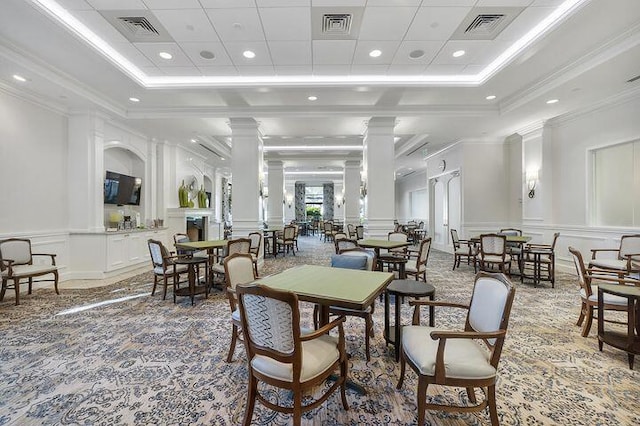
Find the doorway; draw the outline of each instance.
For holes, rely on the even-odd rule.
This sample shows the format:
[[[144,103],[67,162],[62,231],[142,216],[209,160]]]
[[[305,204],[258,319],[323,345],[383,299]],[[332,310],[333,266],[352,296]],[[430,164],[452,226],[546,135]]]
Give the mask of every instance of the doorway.
[[[460,174],[458,170],[429,179],[430,195],[430,209],[429,213],[430,233],[433,236],[432,241],[433,247],[442,250],[446,250],[451,247],[450,229],[455,229],[460,231],[461,217],[461,191]]]

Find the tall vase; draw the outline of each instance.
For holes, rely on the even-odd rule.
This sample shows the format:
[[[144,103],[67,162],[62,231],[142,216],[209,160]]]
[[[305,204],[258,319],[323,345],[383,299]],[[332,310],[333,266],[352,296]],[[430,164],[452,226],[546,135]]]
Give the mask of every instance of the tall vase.
[[[179,200],[179,206],[182,207],[188,207],[188,192],[183,179],[182,183],[178,190]]]
[[[203,185],[201,185],[201,189],[198,192],[198,207],[201,208],[205,208],[207,207],[206,203],[207,199],[205,190]]]

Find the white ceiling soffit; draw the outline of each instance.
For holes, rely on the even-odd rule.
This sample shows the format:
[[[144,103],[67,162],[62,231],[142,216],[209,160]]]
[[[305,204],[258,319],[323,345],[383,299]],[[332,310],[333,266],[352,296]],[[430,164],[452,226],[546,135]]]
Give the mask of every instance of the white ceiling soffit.
[[[102,16],[130,42],[173,42],[174,40],[150,10],[104,10],[99,12]]]
[[[363,7],[333,7],[329,8],[321,7],[313,7],[311,16],[312,28],[312,40],[355,40],[358,38],[363,12]]]
[[[454,33],[451,38],[453,40],[494,40],[524,9],[524,7],[478,7],[473,8]]]
[[[95,49],[142,86],[148,88],[193,87],[252,87],[270,85],[286,87],[307,86],[349,86],[361,84],[386,86],[403,85],[425,86],[429,85],[474,86],[481,85],[515,58],[530,45],[563,21],[582,5],[591,0],[565,0],[531,30],[501,53],[496,59],[475,75],[465,74],[441,75],[430,74],[410,75],[318,75],[306,74],[302,75],[210,76],[195,75],[177,76],[151,76],[146,74],[64,8],[54,0],[30,0],[55,20]],[[350,32],[358,29],[360,24],[356,22],[357,8],[347,8],[353,10]],[[326,13],[341,13],[341,8],[325,9]],[[319,26],[323,19],[313,19]]]

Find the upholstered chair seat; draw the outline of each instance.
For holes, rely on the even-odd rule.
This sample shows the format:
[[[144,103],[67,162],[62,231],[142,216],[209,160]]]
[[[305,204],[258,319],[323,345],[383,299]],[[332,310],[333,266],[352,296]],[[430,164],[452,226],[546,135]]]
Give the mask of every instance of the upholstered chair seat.
[[[489,352],[476,341],[468,339],[452,339],[447,341],[444,354],[445,372],[447,378],[472,379],[490,378],[496,375],[496,370],[490,363]],[[433,340],[430,336],[431,332],[438,331],[446,332],[447,330],[424,326],[404,326],[402,332],[402,346],[405,354],[413,364],[417,366],[420,374],[431,376],[435,375],[436,360],[439,340]]]
[[[37,275],[41,275],[57,271],[57,267],[54,265],[17,265],[12,267],[12,278],[22,278]],[[9,270],[2,271],[2,277],[4,278],[9,277],[9,272]]]
[[[589,262],[589,267],[594,268],[598,268],[610,270],[626,270],[628,264],[627,260],[613,259],[606,259],[594,259]]]
[[[603,292],[603,300],[605,304],[609,304],[618,305],[625,307],[627,306],[627,298],[626,298]],[[585,290],[581,288],[580,290],[580,294],[583,299],[587,299],[594,303],[598,302],[598,285],[591,285],[591,290],[592,294],[587,295]]]
[[[168,262],[168,266],[171,267],[166,269],[164,267],[160,266],[156,266],[153,270],[154,274],[161,275],[159,276],[163,276],[166,274],[170,276],[172,276],[174,272],[173,269],[173,264],[172,262]],[[186,273],[188,269],[187,265],[177,265],[175,268],[175,272],[178,273]]]
[[[154,283],[151,295],[155,294],[156,289],[159,279],[163,279],[163,300],[166,299],[169,278],[173,278],[174,300],[174,304],[176,299],[175,292],[181,282],[180,275],[188,275],[188,269],[187,265],[176,265],[174,261],[181,257],[188,257],[188,255],[172,255],[167,249],[161,241],[150,239],[147,241],[153,266],[154,278]],[[182,282],[186,281],[186,276],[185,278]]]
[[[503,257],[498,255],[485,255],[482,259],[486,262],[495,263],[499,263],[503,261]],[[504,257],[504,262],[507,263],[511,261],[512,259],[511,255],[507,254]]]

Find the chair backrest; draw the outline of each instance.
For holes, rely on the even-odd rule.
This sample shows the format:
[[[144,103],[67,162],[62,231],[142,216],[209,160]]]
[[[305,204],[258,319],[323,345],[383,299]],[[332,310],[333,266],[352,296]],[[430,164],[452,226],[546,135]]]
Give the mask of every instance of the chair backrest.
[[[492,255],[501,256],[505,257],[506,243],[506,236],[498,234],[482,234],[480,237],[480,244],[481,256]]]
[[[163,244],[162,242],[152,239],[148,239],[148,245],[151,259],[154,267],[160,267],[164,268],[166,266],[166,262],[165,258],[169,256],[169,252]]]
[[[460,248],[460,246],[459,237],[456,229],[450,229],[451,236],[454,249],[456,249]]]
[[[420,221],[418,224],[418,229],[423,229],[424,227],[424,221]]]
[[[584,291],[587,298],[592,295],[591,280],[587,273],[581,253],[576,249],[570,246],[568,249],[571,255],[575,265],[578,278],[578,282],[580,286]]]
[[[520,229],[512,228],[502,228],[499,233],[503,235],[510,236],[522,236],[522,232]]]
[[[515,288],[510,281],[504,274],[496,273],[479,272],[476,276],[465,327],[465,331],[492,332],[502,330],[506,331],[508,324],[511,309],[515,293]],[[489,339],[484,342],[493,350],[491,364],[496,368],[505,337],[494,339]]]
[[[553,239],[551,245],[551,249],[552,251],[555,250],[556,243],[561,233],[557,232],[555,233],[554,234]]]
[[[225,273],[225,279],[227,287],[234,290],[238,284],[247,284],[253,282],[256,278],[251,255],[247,253],[235,253],[226,257],[223,262]]]
[[[348,239],[348,237],[346,233],[342,232],[337,232],[334,236],[334,238],[335,240]]]
[[[325,233],[331,233],[333,230],[333,225],[331,222],[325,221],[324,224],[324,229],[323,229]]]
[[[293,363],[293,381],[299,381],[301,371],[301,352],[298,298],[294,293],[276,290],[259,284],[239,285],[236,289],[239,303],[244,340],[249,362],[257,355],[265,356],[284,363]]]
[[[250,252],[258,256],[259,252],[263,236],[262,233],[258,232],[251,232],[248,236],[251,242],[250,247]]]
[[[177,244],[182,243],[186,243],[191,241],[188,235],[183,233],[177,233],[173,235],[174,243],[174,247],[176,243]],[[188,253],[188,251],[183,249],[178,249],[176,246],[176,253],[180,255],[183,255]]]
[[[619,259],[626,259],[626,255],[636,255],[640,254],[640,234],[636,234],[632,235],[623,235],[621,238],[619,254]]]
[[[293,240],[295,236],[295,227],[293,226],[285,226],[283,233],[283,240],[287,241],[288,240]]]
[[[427,237],[420,242],[419,250],[418,255],[416,262],[416,269],[419,270],[421,269],[423,265],[426,267],[430,251],[431,244],[432,240],[431,237]]]
[[[339,239],[336,238],[334,244],[335,244],[336,254],[339,254],[342,250],[354,248],[357,248],[358,246],[356,242],[352,240],[346,239],[343,238]]]
[[[402,232],[389,232],[388,235],[388,241],[393,241],[406,242],[408,239],[408,235]]]
[[[357,227],[356,225],[356,231],[357,239],[364,239],[364,228],[362,225],[358,225]]]
[[[355,227],[354,225],[350,223],[351,224],[347,224],[347,230],[350,238],[356,237]]]
[[[31,243],[29,239],[10,238],[0,241],[0,260],[12,260],[14,265],[32,264],[32,258]],[[5,265],[4,262],[0,262],[0,268],[5,269]]]
[[[227,251],[226,255],[229,256],[235,253],[250,253],[251,244],[251,240],[248,238],[236,238],[227,242]]]
[[[360,247],[356,247],[352,248],[344,249],[340,251],[340,255],[349,256],[367,256],[366,270],[370,271],[374,271],[376,267],[376,258],[375,251],[367,249]]]

